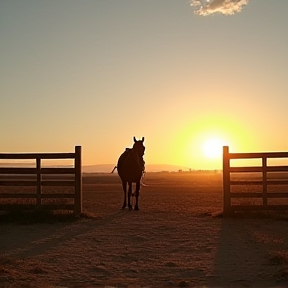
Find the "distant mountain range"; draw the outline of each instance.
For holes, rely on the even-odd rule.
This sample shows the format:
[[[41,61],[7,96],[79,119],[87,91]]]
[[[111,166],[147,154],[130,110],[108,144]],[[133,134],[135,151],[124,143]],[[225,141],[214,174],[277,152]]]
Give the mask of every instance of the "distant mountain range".
[[[153,172],[170,171],[168,172],[183,170],[183,171],[187,171],[190,169],[187,167],[175,165],[163,164],[146,164],[145,167],[146,172]],[[87,165],[82,166],[82,172],[85,173],[108,173],[112,171],[114,169],[115,165],[111,164],[104,164],[100,165]]]
[[[163,164],[146,164],[145,167],[146,172],[160,172],[165,171],[169,172],[182,170],[183,171],[188,171],[189,169],[188,167],[175,165]],[[83,165],[82,168],[82,172],[85,173],[111,173],[115,166],[114,164],[100,164],[98,165]],[[11,163],[12,162],[8,163],[0,163],[0,167],[35,167],[35,164],[33,163],[28,162],[24,163],[15,163],[17,162]],[[54,165],[52,164],[48,166],[49,167],[55,167],[59,168],[63,167],[67,167],[67,165]],[[48,167],[45,164],[42,166],[46,167]]]

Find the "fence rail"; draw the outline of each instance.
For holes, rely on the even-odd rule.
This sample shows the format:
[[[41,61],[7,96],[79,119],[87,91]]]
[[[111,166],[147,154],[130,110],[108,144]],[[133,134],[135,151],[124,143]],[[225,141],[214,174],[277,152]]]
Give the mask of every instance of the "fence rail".
[[[224,215],[228,215],[240,210],[267,210],[288,209],[288,204],[273,205],[269,203],[269,199],[278,198],[284,198],[288,199],[288,187],[286,192],[268,192],[268,186],[273,185],[277,186],[282,185],[288,185],[288,179],[268,179],[268,172],[278,172],[282,173],[288,171],[288,166],[285,165],[281,166],[267,166],[267,159],[283,158],[287,158],[287,164],[288,162],[288,152],[282,152],[236,153],[229,153],[229,147],[224,145],[223,150],[223,211]],[[261,159],[261,166],[231,167],[230,159]],[[230,201],[234,198],[262,198],[262,205],[232,205]],[[249,185],[247,186],[258,185],[262,186],[262,192],[231,192],[231,185]],[[231,173],[261,173],[261,180],[255,180],[247,179],[239,181],[235,180],[231,180]]]
[[[50,209],[62,209],[73,210],[75,214],[80,214],[82,211],[82,182],[81,159],[81,146],[75,146],[75,153],[0,153],[0,160],[13,160],[26,159],[35,160],[36,168],[18,167],[2,167],[0,162],[0,186],[15,186],[19,187],[32,186],[36,187],[36,193],[0,193],[0,201],[6,199],[27,198],[36,200],[36,204],[34,205],[22,203],[0,203],[0,210],[7,210],[11,208],[20,206],[29,209],[36,206],[46,207]],[[41,167],[41,162],[45,159],[74,159],[74,167],[56,168]],[[74,186],[74,193],[42,193],[42,186]],[[63,204],[59,203],[49,204],[42,203],[42,199],[53,199],[65,198],[74,199],[74,204]],[[70,179],[61,180],[64,176]],[[55,175],[59,177],[59,179],[55,180]],[[54,175],[49,178],[49,175]]]

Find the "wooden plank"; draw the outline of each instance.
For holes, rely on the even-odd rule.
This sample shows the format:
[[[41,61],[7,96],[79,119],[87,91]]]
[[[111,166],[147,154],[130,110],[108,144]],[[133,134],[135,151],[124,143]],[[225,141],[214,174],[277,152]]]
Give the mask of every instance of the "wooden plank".
[[[243,173],[258,172],[262,172],[263,169],[262,166],[250,166],[248,167],[230,167],[230,172],[233,173]]]
[[[35,199],[37,198],[37,194],[35,193],[0,193],[0,198],[35,198]],[[75,194],[73,193],[44,193],[42,194],[41,195],[41,199],[54,198],[75,198]]]
[[[42,159],[75,159],[75,153],[41,153],[40,152],[39,157]],[[37,153],[36,155],[38,155]]]
[[[4,199],[5,198],[37,198],[37,194],[35,193],[0,193],[0,198]],[[42,199],[55,198],[75,198],[75,194],[73,193],[54,193],[56,194],[50,193],[43,193],[40,198]]]
[[[42,174],[42,180],[66,180],[75,181],[75,175],[71,174],[58,174],[60,175],[52,174]]]
[[[13,209],[31,210],[36,208],[36,204],[0,204],[0,210],[4,210],[8,211],[12,209],[15,210]],[[41,208],[49,210],[74,210],[74,205],[72,204],[41,204]]]
[[[258,152],[254,153],[229,153],[229,156],[228,154],[229,159],[246,159],[257,158],[261,158],[265,157],[266,158],[288,158],[288,152]]]
[[[263,193],[247,192],[232,192],[234,193],[230,193],[230,197],[233,198],[263,198]]]
[[[288,210],[288,205],[265,205],[267,206],[259,205],[232,205],[231,208],[231,210],[236,211],[250,211],[267,210]]]
[[[263,183],[262,181],[254,181],[250,180],[244,181],[246,180],[242,180],[238,181],[230,181],[230,185],[261,185],[262,187]]]
[[[41,168],[41,174],[75,174],[75,168],[70,168],[66,167],[68,168]]]
[[[37,186],[37,181],[18,181],[12,180],[14,181],[0,181],[0,186]]]
[[[267,193],[267,198],[288,198],[288,192],[269,192],[271,193]]]
[[[1,166],[0,170],[0,174],[36,174],[37,172],[37,168],[23,168],[25,167],[19,168],[10,167],[8,168],[2,168]]]
[[[73,204],[41,204],[41,207],[45,208],[43,209],[56,210],[71,210],[75,211],[74,210],[75,205]]]
[[[24,180],[22,181],[29,180],[35,180],[37,179],[36,174],[30,175],[26,174],[20,175],[9,175],[5,174],[1,175],[0,173],[0,181],[6,181],[10,180],[10,181],[14,180],[17,181]]]
[[[70,193],[58,193],[60,194],[56,193],[55,194],[51,193],[48,194],[44,193],[43,193],[42,195],[41,193],[41,197],[42,199],[53,198],[75,198],[75,194],[73,193],[74,194]]]
[[[36,199],[37,198],[37,194],[35,192],[34,194],[30,193],[0,193],[0,198],[28,198],[32,198]]]
[[[35,159],[39,157],[39,158],[44,159],[74,159],[75,157],[75,153],[0,153],[0,159]]]
[[[269,180],[268,182],[267,180],[267,185],[288,185],[288,180]]]
[[[43,181],[42,179],[41,184],[43,186],[75,186],[75,181],[58,180],[45,180]]]
[[[281,172],[288,171],[288,166],[267,166],[267,172]]]
[[[261,198],[263,197],[263,193],[255,192],[233,192],[235,193],[231,193],[231,198]],[[270,192],[268,193],[267,194],[267,198],[288,198],[288,192]]]
[[[263,181],[241,180],[232,180],[231,182],[230,180],[230,185],[261,185],[261,186],[263,185]],[[267,185],[288,185],[288,180],[267,180]]]

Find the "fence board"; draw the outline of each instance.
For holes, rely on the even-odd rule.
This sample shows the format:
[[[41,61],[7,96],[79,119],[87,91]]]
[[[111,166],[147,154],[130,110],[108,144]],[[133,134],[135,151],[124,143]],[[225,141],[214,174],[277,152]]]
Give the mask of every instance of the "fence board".
[[[242,180],[237,181],[235,180],[231,180],[230,183],[230,185],[263,185],[263,181],[256,181],[246,180],[248,181]],[[267,180],[267,185],[288,185],[288,180]]]
[[[34,193],[0,193],[0,198],[15,198],[13,199],[18,198],[32,198],[36,199],[37,195],[36,193],[32,194]]]
[[[14,204],[0,204],[0,210],[23,209],[27,210],[31,210],[35,208],[35,205],[31,204],[16,204],[12,203]],[[48,210],[69,210],[73,211],[75,205],[71,204],[41,204],[41,207]]]
[[[232,192],[231,194],[231,198],[263,198],[263,193],[255,192],[257,193],[253,192],[252,193],[246,192]]]
[[[288,171],[288,166],[267,166],[267,172],[283,172]]]
[[[270,198],[288,198],[288,192],[269,192],[268,194],[267,192],[267,197]]]
[[[263,170],[264,169],[260,166],[253,166],[249,167],[230,167],[230,172],[237,173],[245,173],[258,172],[262,172]]]
[[[75,157],[75,153],[0,153],[0,159],[34,159],[38,158],[43,159],[74,159]]]
[[[37,198],[37,194],[35,193],[0,193],[0,198],[32,198],[36,199]],[[75,198],[75,195],[71,193],[42,193],[41,195],[41,199],[54,198]]]
[[[62,193],[58,194],[57,192],[57,194],[51,193],[47,194],[49,193],[45,193],[41,195],[42,199],[53,198],[75,198],[75,195],[71,193]]]
[[[15,181],[0,181],[0,185],[3,186],[36,186],[38,182],[36,181],[17,181],[13,180]]]
[[[75,188],[75,181],[70,181],[56,180],[54,181],[48,180],[46,181],[41,181],[41,186],[74,186]]]
[[[230,180],[230,185],[262,185],[263,182],[261,181],[255,181],[247,180],[249,181],[242,180],[238,181],[232,180],[231,182]]]
[[[231,206],[231,212],[242,211],[258,211],[271,210],[271,211],[275,210],[279,211],[278,210],[284,211],[287,210],[287,205],[269,205],[265,206],[261,205],[235,205]]]
[[[288,158],[288,152],[258,152],[254,153],[229,153],[228,158],[231,159],[243,159],[260,158],[264,157],[267,158]],[[229,146],[225,146],[223,147],[227,147]],[[260,155],[261,153],[261,157]]]
[[[263,193],[259,192],[232,192],[231,194],[231,198],[261,198],[263,197]],[[288,192],[270,192],[266,194],[267,196],[267,198],[288,198]]]
[[[1,166],[0,170],[0,174],[36,174],[37,172],[37,168],[23,168],[25,167],[18,168],[12,167],[6,168],[2,168]]]
[[[288,180],[277,180],[279,181],[273,180],[267,180],[267,185],[288,185]]]
[[[75,168],[70,168],[66,167],[68,168],[41,168],[41,174],[75,174]]]

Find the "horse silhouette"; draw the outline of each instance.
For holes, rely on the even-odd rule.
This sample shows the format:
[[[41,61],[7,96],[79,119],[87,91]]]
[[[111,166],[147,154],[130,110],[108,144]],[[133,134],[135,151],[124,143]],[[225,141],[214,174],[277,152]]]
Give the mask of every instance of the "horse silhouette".
[[[144,137],[142,137],[142,140],[137,140],[134,136],[134,143],[133,148],[127,148],[121,155],[118,160],[117,165],[118,174],[121,180],[124,193],[124,200],[123,204],[122,209],[126,209],[127,201],[128,199],[128,208],[132,210],[131,200],[131,196],[135,196],[132,192],[132,183],[136,183],[135,198],[135,204],[134,209],[139,210],[138,200],[139,196],[140,186],[140,182],[143,174],[145,170],[145,163],[143,157],[145,150],[145,146],[143,145]],[[127,193],[127,182],[128,184],[128,196]]]

